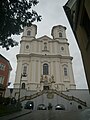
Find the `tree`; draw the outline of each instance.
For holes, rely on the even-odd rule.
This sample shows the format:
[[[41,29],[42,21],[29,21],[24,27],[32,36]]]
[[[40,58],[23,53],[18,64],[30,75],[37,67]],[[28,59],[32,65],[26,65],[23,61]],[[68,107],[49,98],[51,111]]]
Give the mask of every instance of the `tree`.
[[[17,42],[12,39],[12,35],[19,35],[22,31],[24,26],[28,25],[29,27],[32,23],[33,22],[37,20],[38,21],[36,22],[41,21],[41,16],[37,14],[38,13],[33,10],[31,10],[31,7],[37,5],[38,3],[38,1],[36,0],[0,0],[0,46],[2,46],[2,47],[7,49],[8,51],[10,47],[14,47],[14,46],[18,45],[18,42]]]

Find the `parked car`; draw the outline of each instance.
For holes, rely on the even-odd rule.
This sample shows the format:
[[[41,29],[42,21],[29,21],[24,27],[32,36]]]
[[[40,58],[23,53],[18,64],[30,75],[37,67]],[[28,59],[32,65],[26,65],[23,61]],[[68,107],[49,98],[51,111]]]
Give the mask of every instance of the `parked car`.
[[[32,109],[33,111],[34,103],[33,101],[27,101],[24,107],[26,109]]]
[[[39,104],[37,108],[37,110],[46,110],[47,109],[45,105],[43,104]]]
[[[65,110],[65,108],[63,104],[58,104],[55,106],[55,110]]]

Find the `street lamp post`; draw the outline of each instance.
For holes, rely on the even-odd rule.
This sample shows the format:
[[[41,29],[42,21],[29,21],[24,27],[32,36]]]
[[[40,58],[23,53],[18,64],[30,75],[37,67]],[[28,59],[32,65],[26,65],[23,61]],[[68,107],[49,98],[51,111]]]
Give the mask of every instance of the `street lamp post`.
[[[10,98],[12,98],[13,88],[10,88]]]
[[[20,81],[19,90],[18,101],[19,103],[20,99],[20,95],[21,85],[22,75],[21,73]]]
[[[21,84],[22,77],[26,77],[27,76],[26,73],[25,74],[21,74],[20,81],[19,90],[18,101],[20,101],[20,96]]]

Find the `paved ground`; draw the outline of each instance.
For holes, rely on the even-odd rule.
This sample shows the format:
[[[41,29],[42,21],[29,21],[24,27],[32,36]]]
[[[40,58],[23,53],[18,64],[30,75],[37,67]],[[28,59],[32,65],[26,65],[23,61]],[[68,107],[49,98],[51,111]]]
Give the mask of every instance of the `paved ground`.
[[[2,117],[0,117],[0,120],[90,120],[90,109],[85,109],[87,110],[79,111],[62,111],[58,110],[60,111],[54,110],[44,110],[46,111],[38,110],[37,111],[23,110],[22,112],[14,113],[14,114]]]
[[[19,117],[23,116],[27,114],[29,114],[33,111],[27,109],[23,109],[23,110],[12,114],[0,117],[0,120],[10,120],[15,119]]]

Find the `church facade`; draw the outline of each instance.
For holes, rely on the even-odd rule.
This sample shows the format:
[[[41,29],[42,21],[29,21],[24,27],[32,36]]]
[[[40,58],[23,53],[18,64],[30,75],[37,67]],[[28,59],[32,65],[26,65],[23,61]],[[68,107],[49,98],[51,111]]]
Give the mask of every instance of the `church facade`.
[[[17,56],[17,66],[16,75],[15,79],[14,88],[20,88],[28,90],[42,91],[43,90],[55,89],[58,91],[65,91],[69,89],[75,89],[76,87],[74,79],[73,71],[72,66],[72,59],[73,59],[70,55],[69,49],[69,45],[68,41],[66,37],[66,27],[59,25],[53,27],[51,31],[52,38],[49,37],[45,35],[39,38],[36,38],[37,30],[37,26],[35,25],[30,26],[32,27],[25,27],[23,33],[20,43],[20,51],[18,55]]]

